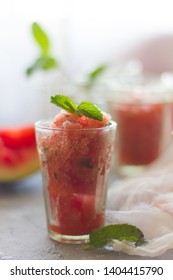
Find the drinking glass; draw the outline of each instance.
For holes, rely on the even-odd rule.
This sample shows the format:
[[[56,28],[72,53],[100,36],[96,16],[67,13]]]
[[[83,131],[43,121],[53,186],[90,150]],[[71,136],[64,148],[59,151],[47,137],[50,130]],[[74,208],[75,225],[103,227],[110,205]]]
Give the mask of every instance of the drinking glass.
[[[104,224],[104,217],[107,188],[108,176],[110,168],[112,152],[114,145],[114,140],[116,127],[116,123],[112,121],[106,126],[102,128],[73,128],[75,129],[53,128],[50,125],[51,121],[40,121],[35,124],[37,144],[41,166],[42,177],[45,201],[47,218],[48,231],[51,238],[60,242],[69,243],[83,243],[88,242],[89,234],[92,230],[102,227]]]
[[[147,87],[142,86],[138,87],[133,86],[131,87],[123,87],[118,90],[118,89],[114,92],[108,102],[110,112],[112,116],[113,120],[117,122],[116,144],[115,163],[115,169],[116,173],[122,176],[134,176],[139,174],[147,167],[154,162],[160,157],[171,142],[172,122],[172,101],[170,97],[168,98],[167,92],[162,88],[157,88],[149,86]]]

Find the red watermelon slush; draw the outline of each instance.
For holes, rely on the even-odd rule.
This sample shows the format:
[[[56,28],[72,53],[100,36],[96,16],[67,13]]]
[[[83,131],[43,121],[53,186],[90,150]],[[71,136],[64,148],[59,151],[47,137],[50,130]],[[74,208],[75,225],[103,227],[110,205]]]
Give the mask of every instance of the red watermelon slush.
[[[120,105],[116,105],[115,112],[116,118],[119,124],[119,161],[121,164],[138,165],[143,165],[148,164],[152,162],[159,156],[160,152],[161,143],[163,127],[163,120],[164,108],[163,104],[146,104],[142,105],[138,104],[122,104]]]
[[[113,119],[117,122],[118,126],[117,133],[117,147],[118,145],[116,156],[117,160],[117,169],[120,174],[124,175],[132,175],[129,173],[135,174],[149,164],[153,162],[160,156],[163,151],[171,141],[171,130],[172,126],[171,121],[171,108],[170,104],[158,103],[135,103],[127,104],[112,102],[110,105],[111,112]]]
[[[36,124],[37,138],[42,172],[47,214],[48,228],[50,237],[56,240],[69,243],[71,242],[78,243],[87,242],[89,233],[94,229],[102,227],[105,219],[104,214],[105,208],[106,190],[108,178],[108,174],[110,169],[111,157],[114,144],[115,123],[110,121],[110,116],[104,113],[102,121],[95,120],[85,117],[61,111],[53,122],[40,122]]]

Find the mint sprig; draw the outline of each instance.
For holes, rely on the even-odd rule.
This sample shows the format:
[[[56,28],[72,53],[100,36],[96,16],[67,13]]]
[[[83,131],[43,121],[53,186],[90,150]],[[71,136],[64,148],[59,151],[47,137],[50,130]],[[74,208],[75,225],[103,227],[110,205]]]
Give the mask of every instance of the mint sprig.
[[[92,103],[87,101],[83,101],[77,106],[69,97],[62,95],[58,94],[60,95],[51,96],[50,102],[56,105],[70,113],[79,115],[80,116],[84,115],[85,116],[92,119],[102,121],[103,119],[103,115],[101,111],[97,106]]]
[[[139,246],[145,243],[144,236],[142,232],[135,226],[127,224],[116,224],[114,225],[109,225],[104,227],[100,229],[96,229],[91,232],[89,236],[89,242],[86,246],[85,244],[85,249],[102,248],[106,245],[111,243],[114,239],[121,241],[134,242],[135,246]]]
[[[50,102],[58,106],[68,112],[74,114],[76,113],[77,107],[76,105],[69,97],[61,95],[57,95],[55,96],[51,96],[51,100]]]
[[[51,53],[50,52],[50,41],[47,34],[45,32],[38,23],[34,22],[32,25],[32,31],[33,37],[35,40],[40,49],[40,54],[38,57],[31,66],[27,68],[26,73],[28,76],[32,74],[37,70],[41,70],[40,69],[44,70],[48,70],[52,68],[54,68],[58,65],[56,59],[52,57]]]

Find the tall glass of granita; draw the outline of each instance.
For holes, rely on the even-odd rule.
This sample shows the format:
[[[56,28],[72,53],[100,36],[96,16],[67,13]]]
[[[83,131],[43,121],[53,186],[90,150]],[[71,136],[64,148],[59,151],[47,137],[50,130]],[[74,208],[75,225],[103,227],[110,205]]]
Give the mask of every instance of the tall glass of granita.
[[[114,144],[114,139],[116,127],[116,123],[110,120],[110,116],[103,112],[103,117],[102,121],[94,120],[85,116],[80,116],[63,111],[61,111],[53,121],[40,121],[36,123],[36,133],[38,149],[40,159],[42,176],[47,217],[47,221],[49,236],[56,241],[67,243],[84,243],[88,242],[90,232],[95,229],[100,228],[104,225],[105,215],[105,204],[108,178],[108,174],[110,169],[111,157]]]

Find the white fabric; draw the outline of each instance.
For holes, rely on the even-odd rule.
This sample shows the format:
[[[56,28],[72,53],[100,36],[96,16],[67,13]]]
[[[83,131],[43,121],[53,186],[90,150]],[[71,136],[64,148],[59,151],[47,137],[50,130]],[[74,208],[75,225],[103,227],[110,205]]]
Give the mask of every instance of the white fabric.
[[[125,243],[114,240],[112,244],[115,250],[124,252],[130,255],[137,255],[154,257],[160,255],[168,250],[173,248],[173,143],[171,145],[163,157],[140,176],[135,178],[128,178],[120,180],[116,180],[112,185],[108,191],[107,208],[107,219],[108,223],[128,223],[137,226],[144,234],[147,243],[144,245],[136,247]]]

